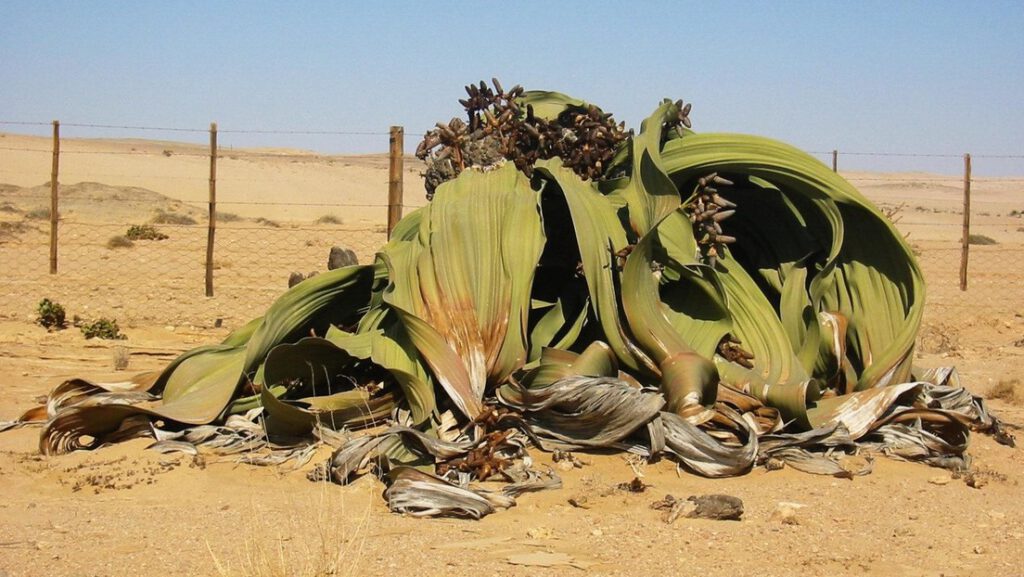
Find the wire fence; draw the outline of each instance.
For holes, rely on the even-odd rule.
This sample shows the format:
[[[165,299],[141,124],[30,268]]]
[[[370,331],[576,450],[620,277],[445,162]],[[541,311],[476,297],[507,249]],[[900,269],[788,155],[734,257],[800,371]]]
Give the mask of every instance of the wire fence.
[[[116,318],[125,325],[237,326],[262,313],[287,287],[290,273],[325,272],[331,246],[350,248],[361,263],[371,262],[388,233],[390,155],[343,156],[270,147],[241,149],[221,145],[216,152],[216,230],[210,235],[210,151],[203,144],[147,140],[60,140],[57,272],[51,275],[51,211],[54,150],[49,138],[5,133],[0,138],[0,268],[6,272],[0,278],[0,318],[34,320],[37,303],[44,297],[62,302],[71,316]],[[904,163],[899,173],[839,172],[888,214],[918,255],[928,283],[926,317],[997,323],[1024,307],[1024,176],[967,176],[971,197],[966,291],[962,289],[965,177],[914,171],[916,158],[943,163],[943,173],[957,172],[963,155],[824,151],[811,153],[833,167],[844,157],[891,156]],[[379,150],[386,150],[390,132],[227,129],[220,134],[351,136],[379,139]],[[154,132],[205,134],[207,129],[100,124],[61,124],[87,131],[136,131],[146,139]],[[425,203],[418,167],[409,162],[402,171],[409,186],[400,206],[405,213]],[[1019,161],[1024,154],[972,154],[976,164]],[[209,268],[216,288],[212,297],[203,296]],[[2,126],[47,126],[51,124],[0,121]],[[207,248],[212,235],[213,257],[208,263]],[[158,238],[144,239],[148,225]]]

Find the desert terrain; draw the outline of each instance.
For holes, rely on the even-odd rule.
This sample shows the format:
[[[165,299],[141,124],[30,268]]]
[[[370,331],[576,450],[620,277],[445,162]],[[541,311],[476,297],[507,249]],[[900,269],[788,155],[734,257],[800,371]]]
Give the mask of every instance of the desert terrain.
[[[325,448],[301,471],[241,465],[230,459],[168,456],[145,451],[145,440],[56,458],[38,455],[38,429],[24,428],[0,434],[0,576],[329,575],[747,575],[1024,576],[1024,449],[1004,447],[983,435],[972,436],[973,482],[942,470],[878,457],[871,475],[850,480],[759,469],[736,479],[710,480],[682,473],[665,460],[639,468],[648,489],[637,494],[617,488],[637,474],[620,455],[583,455],[585,466],[562,472],[563,489],[527,495],[513,508],[478,521],[416,519],[390,514],[381,496],[384,486],[369,475],[346,487],[308,481],[304,472],[330,454]],[[49,208],[50,139],[0,133],[0,403],[0,421],[14,419],[61,381],[77,375],[101,381],[161,368],[181,351],[218,340],[264,310],[286,287],[289,272],[324,271],[330,246],[348,246],[366,263],[386,238],[387,156],[324,156],[293,150],[222,150],[218,166],[218,223],[215,253],[215,297],[203,296],[209,155],[204,146],[173,142],[69,139],[62,141],[59,273],[49,275]],[[931,173],[841,173],[892,216],[919,256],[930,291],[917,354],[921,366],[956,365],[966,388],[989,399],[989,407],[1024,441],[1024,217],[1024,177],[978,178],[973,184],[972,231],[983,244],[971,245],[968,291],[959,288],[962,185],[959,178]],[[650,505],[668,494],[682,496],[725,493],[744,500],[742,521],[678,520],[668,525]],[[117,319],[126,341],[86,340],[76,328],[50,333],[35,323],[37,303],[45,297],[59,302],[74,316]],[[129,226],[152,223],[169,238],[111,248],[111,238],[124,235]],[[424,203],[418,163],[409,157],[404,174],[406,211]],[[780,503],[794,503],[795,522],[785,524],[774,514]],[[113,359],[121,346],[130,353],[127,371],[115,371]],[[548,464],[551,456],[532,450],[535,459]]]

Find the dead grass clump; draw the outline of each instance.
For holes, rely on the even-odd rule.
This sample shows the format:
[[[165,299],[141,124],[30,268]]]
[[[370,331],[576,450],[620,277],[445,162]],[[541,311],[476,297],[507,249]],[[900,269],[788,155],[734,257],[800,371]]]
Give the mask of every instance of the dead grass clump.
[[[0,205],[0,212],[9,213],[13,214],[14,213],[19,213],[23,211],[9,202],[5,202]]]
[[[994,239],[985,235],[979,234],[970,234],[968,238],[968,243],[971,245],[995,245],[999,243]]]
[[[939,324],[937,325],[924,325],[919,332],[918,337],[918,349],[922,352],[932,354],[957,355],[959,352],[959,331],[953,327]]]
[[[193,225],[198,224],[196,220],[190,216],[185,214],[179,214],[158,209],[156,214],[151,220],[152,223],[157,224],[182,225]]]
[[[216,218],[220,221],[225,222],[235,222],[243,220],[243,217],[233,213],[225,212],[217,212]]]
[[[117,235],[112,237],[107,241],[106,245],[108,249],[128,248],[132,247],[134,244],[132,240],[123,235]]]
[[[306,499],[285,499],[287,514],[254,503],[244,525],[251,534],[240,534],[241,544],[228,553],[218,555],[207,541],[207,547],[218,575],[222,577],[352,577],[363,574],[363,553],[370,527],[372,508],[369,504],[356,507],[348,503],[346,493],[321,482],[318,496]]]
[[[273,228],[280,228],[280,224],[277,222],[263,217],[255,218],[255,222],[262,225]]]
[[[317,221],[320,224],[332,224],[337,225],[342,224],[342,220],[338,217],[332,214],[328,214],[320,217]]]
[[[1011,404],[1024,405],[1024,387],[1018,379],[1013,379],[1009,380],[1002,380],[990,388],[986,395],[987,399],[999,399]]]

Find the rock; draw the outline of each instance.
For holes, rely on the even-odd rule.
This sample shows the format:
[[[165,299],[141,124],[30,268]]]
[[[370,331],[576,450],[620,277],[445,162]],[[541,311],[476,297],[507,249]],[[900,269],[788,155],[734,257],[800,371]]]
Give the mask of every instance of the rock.
[[[679,516],[690,518],[702,518],[716,520],[739,520],[743,513],[743,501],[734,496],[719,494],[709,494],[711,495],[692,496],[685,500],[677,499],[671,495],[667,495],[664,499],[652,503],[651,508],[658,510],[666,511],[663,520],[671,525]]]
[[[301,273],[297,272],[293,272],[289,274],[288,283],[288,287],[291,288],[304,280],[305,280],[305,276]]]
[[[566,461],[559,461],[554,464],[556,469],[562,472],[566,472],[574,470],[576,467],[572,462]]]
[[[702,518],[718,520],[740,520],[744,511],[742,500],[734,496],[721,494],[708,494],[710,495],[692,496],[687,500],[695,504],[694,511],[689,512],[686,516],[692,518]]]
[[[981,489],[983,487],[987,484],[987,480],[983,477],[974,474],[970,474],[965,477],[965,484],[969,487],[977,489]]]
[[[527,529],[527,537],[531,539],[542,540],[548,540],[556,538],[551,528],[540,526]]]
[[[329,271],[339,268],[358,264],[358,259],[353,250],[346,248],[337,246],[333,246],[330,250],[327,267]]]
[[[590,507],[589,496],[582,494],[568,498],[568,503],[574,507],[578,508],[589,509]]]
[[[798,503],[784,502],[779,502],[777,505],[770,518],[771,521],[787,525],[799,525],[800,521],[796,511],[806,506]]]
[[[928,479],[928,483],[936,485],[943,486],[949,484],[951,480],[951,477],[947,475],[939,475]]]

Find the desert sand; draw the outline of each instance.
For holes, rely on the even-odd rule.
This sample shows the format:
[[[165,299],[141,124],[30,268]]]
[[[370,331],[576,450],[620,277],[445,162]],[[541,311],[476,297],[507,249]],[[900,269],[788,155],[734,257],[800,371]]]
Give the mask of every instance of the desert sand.
[[[636,474],[620,455],[585,455],[586,466],[562,473],[564,489],[523,496],[515,508],[478,521],[412,519],[387,513],[382,484],[368,476],[347,487],[310,482],[303,472],[330,453],[325,449],[302,471],[244,466],[227,459],[166,456],[145,451],[146,440],[53,458],[37,454],[38,429],[25,428],[0,435],[0,577],[30,575],[587,575],[1024,575],[1024,451],[1003,447],[984,435],[972,436],[973,486],[943,470],[878,457],[871,475],[850,480],[760,469],[735,479],[709,480],[678,472],[668,460],[641,467],[647,491],[633,494],[615,488]],[[48,275],[48,222],[31,213],[49,204],[50,139],[0,134],[0,372],[3,377],[0,421],[13,419],[56,384],[73,376],[119,381],[132,372],[159,369],[185,349],[218,340],[264,309],[285,289],[288,272],[324,270],[331,245],[349,246],[367,263],[384,240],[387,156],[324,156],[289,150],[222,150],[218,168],[219,209],[232,215],[217,226],[216,297],[203,297],[208,154],[204,146],[140,140],[64,140],[61,166],[60,273]],[[1024,218],[1024,177],[975,180],[972,232],[987,236],[996,244],[972,246],[969,291],[958,287],[962,190],[959,178],[923,173],[842,173],[890,214],[917,252],[929,284],[928,305],[917,354],[922,366],[956,365],[967,388],[983,396],[1024,377]],[[649,505],[667,494],[682,497],[721,492],[742,498],[746,511],[739,522],[680,519],[669,525]],[[118,342],[87,340],[74,328],[51,333],[34,323],[36,303],[45,296],[63,303],[70,315],[115,317],[128,338]],[[130,248],[107,248],[107,242],[133,224],[147,223],[161,212],[190,217],[194,225],[156,224],[169,239],[137,242]],[[1024,387],[988,402],[1019,437],[1024,418]],[[415,158],[405,162],[406,206],[425,204]],[[782,502],[796,503],[796,524],[781,523],[772,513]],[[128,372],[112,368],[116,347],[129,348]],[[551,457],[533,450],[539,462]]]

